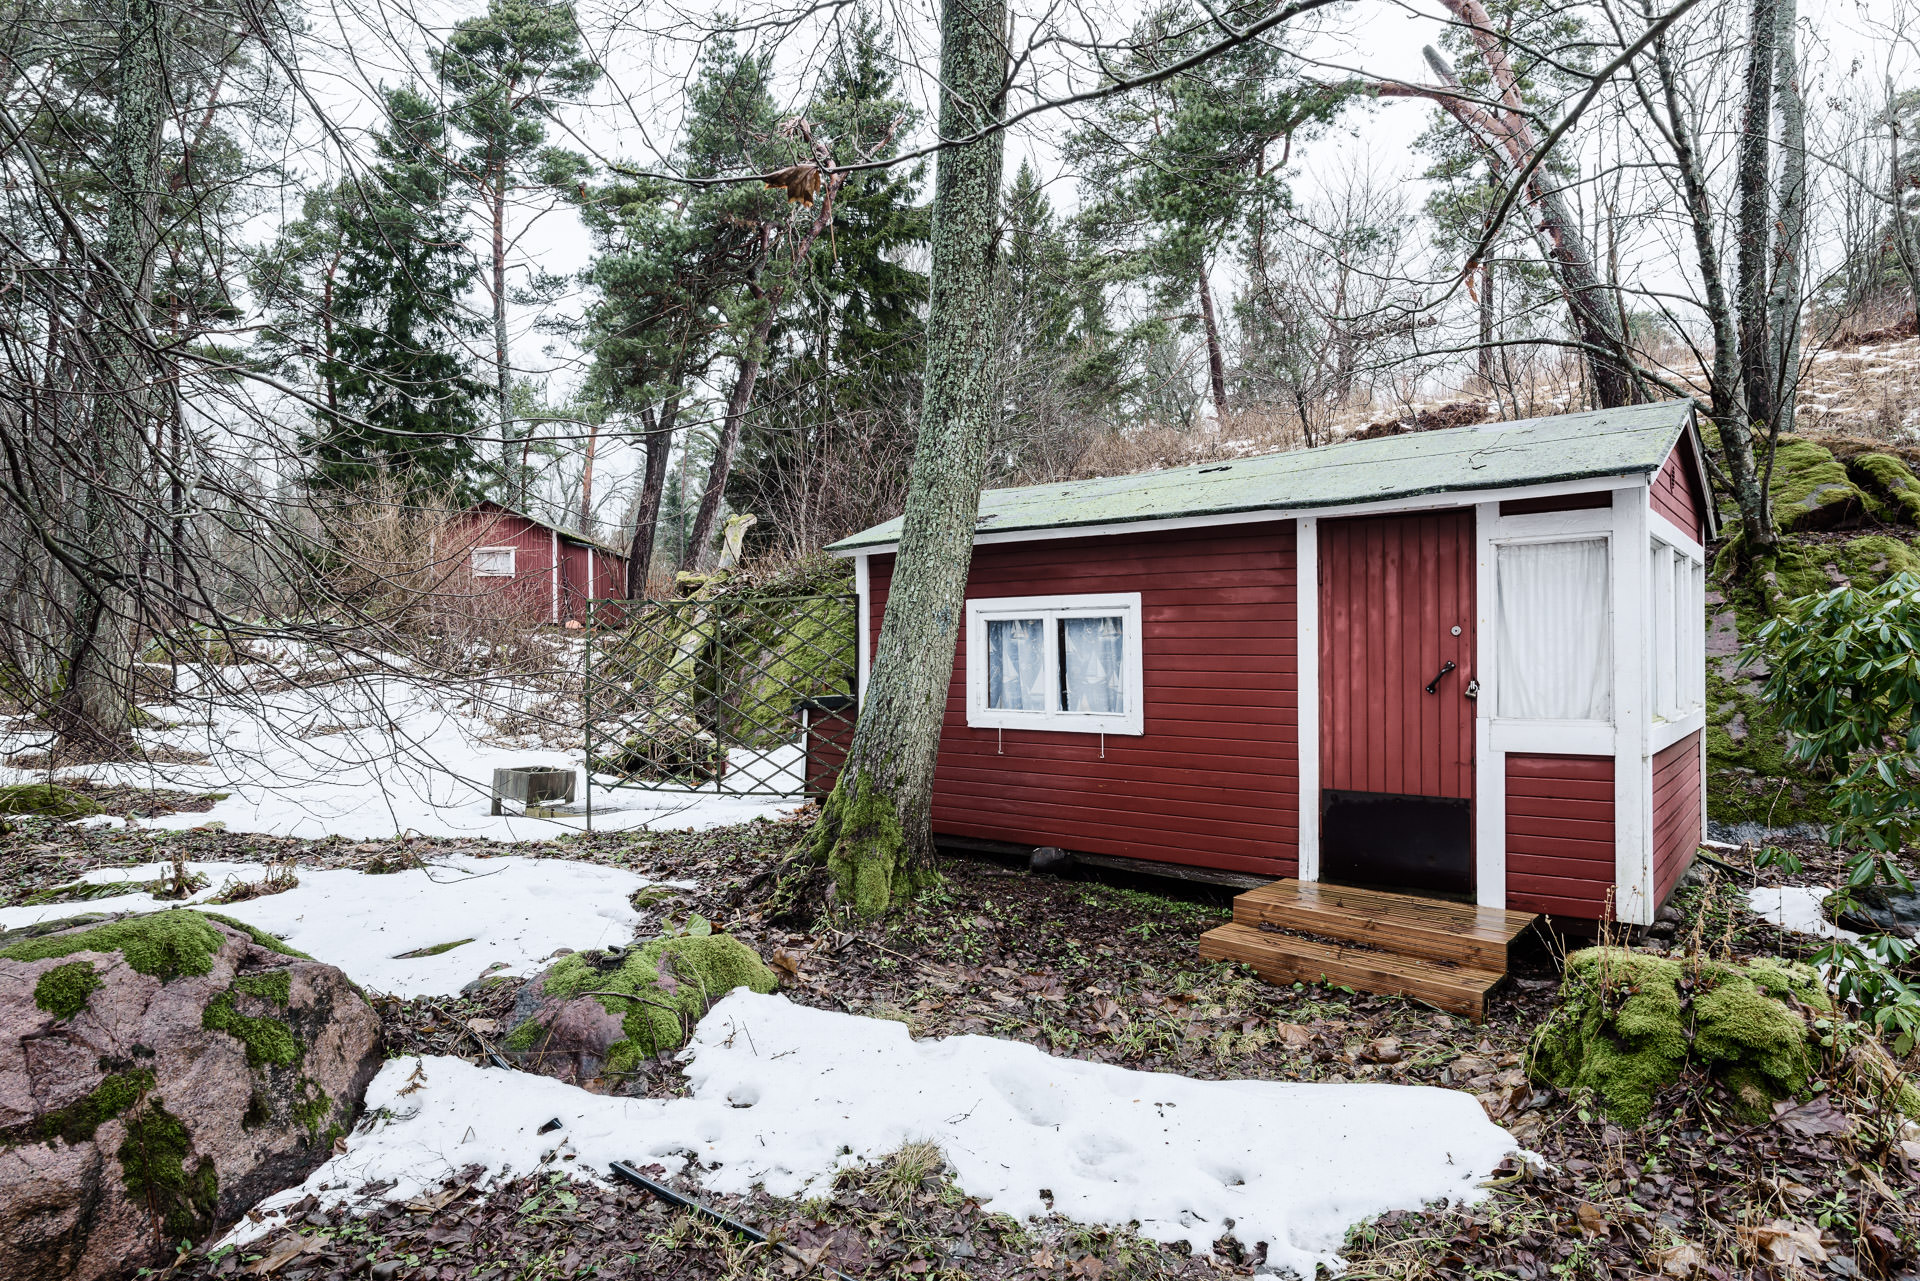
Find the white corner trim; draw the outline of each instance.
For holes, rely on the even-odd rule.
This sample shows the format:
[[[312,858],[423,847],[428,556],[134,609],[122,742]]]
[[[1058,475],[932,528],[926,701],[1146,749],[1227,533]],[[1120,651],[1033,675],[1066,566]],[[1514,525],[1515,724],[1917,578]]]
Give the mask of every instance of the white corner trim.
[[[855,574],[855,588],[857,599],[856,711],[864,704],[870,670],[871,586],[869,554],[861,553],[854,556]]]
[[[1144,690],[1142,648],[1142,600],[1140,592],[1100,594],[970,598],[966,604],[967,647],[966,652],[967,721],[968,727],[1138,736],[1144,734]],[[993,619],[1038,618],[1045,621],[1044,660],[1048,691],[1060,688],[1058,626],[1062,619],[1117,616],[1123,620],[1125,709],[1117,714],[1071,712],[1062,710],[1032,711],[988,707],[987,623]]]
[[[561,575],[560,544],[558,531],[550,531],[551,547],[550,553],[551,565],[551,622],[557,625],[560,621]]]
[[[1296,523],[1296,691],[1298,811],[1298,853],[1297,876],[1300,881],[1318,881],[1320,873],[1320,716],[1319,579],[1316,517],[1302,517]]]
[[[1614,817],[1616,847],[1615,918],[1621,922],[1644,925],[1652,922],[1654,887],[1650,833],[1649,681],[1646,667],[1649,594],[1649,502],[1646,490],[1616,490],[1611,551],[1615,678],[1615,794]]]
[[[1497,586],[1493,533],[1502,521],[1497,500],[1477,504],[1475,511],[1475,650],[1470,679],[1479,681],[1479,694],[1474,703],[1474,854],[1476,903],[1482,907],[1507,908],[1506,874],[1507,866],[1504,750],[1494,741],[1492,713],[1494,706],[1495,605]]]

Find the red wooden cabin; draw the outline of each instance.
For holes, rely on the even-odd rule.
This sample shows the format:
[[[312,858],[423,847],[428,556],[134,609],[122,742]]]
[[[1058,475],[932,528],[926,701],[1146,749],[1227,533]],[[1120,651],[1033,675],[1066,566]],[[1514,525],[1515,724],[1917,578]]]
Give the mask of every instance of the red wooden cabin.
[[[1690,401],[1459,428],[1139,475],[991,491],[983,496],[939,754],[933,822],[942,837],[1466,898],[1483,907],[1649,923],[1694,854],[1704,826],[1704,544],[1717,530]],[[885,609],[900,527],[897,519],[833,545],[857,565],[863,689]]]
[[[626,599],[627,557],[618,549],[490,501],[482,501],[456,518],[451,552],[460,562],[455,574],[463,574],[475,593],[509,593],[522,604],[528,615],[556,625],[573,620],[586,622],[589,601]]]

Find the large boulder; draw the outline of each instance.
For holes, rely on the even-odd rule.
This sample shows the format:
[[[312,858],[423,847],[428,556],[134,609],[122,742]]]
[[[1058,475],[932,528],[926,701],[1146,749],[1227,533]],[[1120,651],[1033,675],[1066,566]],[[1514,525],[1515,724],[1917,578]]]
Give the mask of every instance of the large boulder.
[[[599,1091],[614,1092],[646,1060],[679,1048],[709,1007],[738,986],[769,994],[778,986],[774,975],[750,947],[728,934],[712,933],[660,937],[625,948],[570,954],[522,987],[500,1048],[522,1068]]]
[[[1850,460],[1849,470],[1868,496],[1873,514],[1884,520],[1911,525],[1920,525],[1920,482],[1901,459],[1883,453],[1866,453]]]
[[[1646,1119],[1655,1093],[1676,1081],[1688,1065],[1703,1068],[1727,1086],[1738,1112],[1751,1119],[1765,1118],[1773,1101],[1806,1096],[1818,1055],[1808,1013],[1831,1011],[1831,1002],[1814,972],[1807,966],[1763,959],[1741,966],[1692,957],[1665,957],[1614,947],[1595,947],[1574,954],[1567,959],[1560,1004],[1536,1034],[1528,1057],[1531,1074],[1560,1088],[1590,1090],[1596,1103],[1615,1120],[1634,1125]]]
[[[1867,495],[1854,483],[1846,467],[1824,446],[1796,437],[1782,437],[1773,456],[1771,495],[1776,518],[1782,531],[1823,530],[1857,525],[1869,506]]]
[[[104,1278],[171,1257],[176,1247],[228,1225],[259,1198],[304,1179],[348,1129],[383,1058],[379,1016],[345,975],[240,922],[185,908],[115,919],[94,916],[0,935],[0,1275],[15,1281]]]

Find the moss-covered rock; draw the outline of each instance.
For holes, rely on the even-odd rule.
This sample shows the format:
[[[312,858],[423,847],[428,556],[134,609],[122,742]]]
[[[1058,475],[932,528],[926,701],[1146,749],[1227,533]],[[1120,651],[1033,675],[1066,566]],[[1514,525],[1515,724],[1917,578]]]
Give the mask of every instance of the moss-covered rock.
[[[1806,1096],[1816,1061],[1815,1041],[1805,1011],[1832,1008],[1816,975],[1806,966],[1763,960],[1742,966],[1691,958],[1669,958],[1605,946],[1569,956],[1559,1006],[1535,1035],[1528,1067],[1533,1075],[1565,1090],[1588,1090],[1614,1120],[1633,1125],[1646,1119],[1654,1096],[1690,1066],[1704,1069],[1726,1085],[1743,1116],[1764,1119],[1773,1100]]]
[[[1868,498],[1870,512],[1878,518],[1893,523],[1920,525],[1920,481],[1903,461],[1891,455],[1876,452],[1858,455],[1848,460],[1850,474]]]
[[[642,1060],[678,1048],[709,1007],[738,986],[763,994],[777,989],[775,976],[750,947],[730,935],[716,933],[657,938],[616,953],[594,952],[565,956],[523,989],[501,1047],[528,1068],[578,1083],[633,1070]]]
[[[1771,492],[1777,524],[1784,531],[1824,530],[1839,528],[1858,522],[1868,509],[1867,495],[1853,482],[1846,467],[1825,447],[1800,438],[1782,437],[1774,456]]]
[[[341,971],[295,954],[270,936],[191,909],[179,908],[115,920],[72,920],[9,935],[0,949],[0,1097],[30,1103],[0,1135],[0,1276],[45,1276],[102,1281],[172,1259],[172,1246],[214,1231],[264,1196],[298,1181],[330,1155],[332,1138],[348,1126],[382,1060],[379,1016]]]
[[[103,812],[102,807],[90,797],[73,789],[50,783],[34,783],[0,786],[0,815],[33,816],[65,821],[97,815]]]

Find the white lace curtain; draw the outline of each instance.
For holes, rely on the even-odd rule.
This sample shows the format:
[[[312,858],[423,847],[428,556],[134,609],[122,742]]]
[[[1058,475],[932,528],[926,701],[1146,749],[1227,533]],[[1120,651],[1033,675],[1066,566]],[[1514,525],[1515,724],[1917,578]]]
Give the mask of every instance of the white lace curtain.
[[[1037,711],[1051,710],[1046,690],[1045,619],[987,620],[988,661],[988,706],[995,709]]]
[[[1602,538],[1501,546],[1498,550],[1498,628],[1497,713],[1501,718],[1610,721],[1612,668],[1608,543]]]
[[[1120,617],[1052,619],[1058,630],[1058,698],[1049,690],[1047,648],[1048,618],[988,619],[986,634],[988,654],[988,707],[1001,710],[1114,714],[1125,713],[1125,627]]]
[[[1060,620],[1062,689],[1064,709],[1073,712],[1118,714],[1124,711],[1124,629],[1118,617],[1093,618],[1071,618]]]

